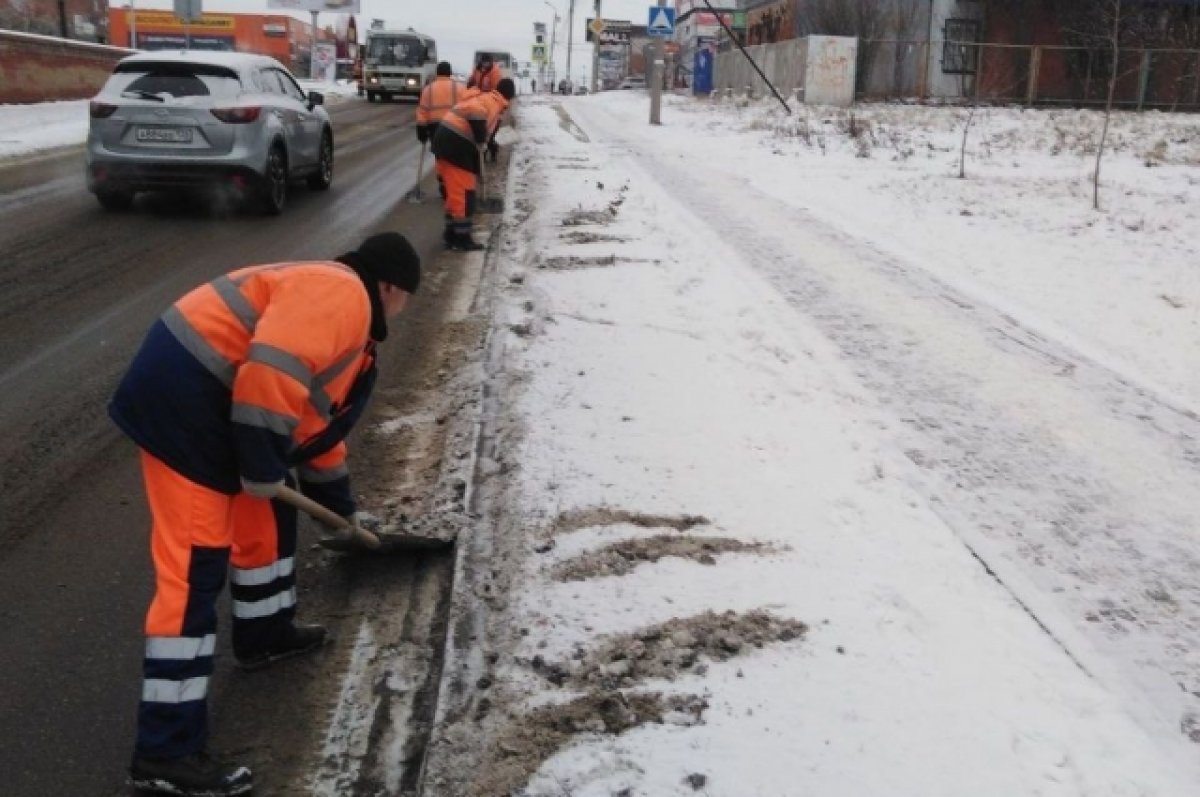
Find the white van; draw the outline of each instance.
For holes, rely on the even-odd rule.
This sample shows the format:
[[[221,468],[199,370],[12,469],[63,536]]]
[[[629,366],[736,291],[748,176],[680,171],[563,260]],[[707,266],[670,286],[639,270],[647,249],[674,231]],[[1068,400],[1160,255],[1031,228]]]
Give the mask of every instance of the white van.
[[[387,100],[394,96],[406,96],[417,100],[425,85],[436,75],[437,49],[433,38],[416,32],[411,28],[400,30],[373,27],[367,31],[363,60],[363,85],[368,101],[373,102],[378,98]]]

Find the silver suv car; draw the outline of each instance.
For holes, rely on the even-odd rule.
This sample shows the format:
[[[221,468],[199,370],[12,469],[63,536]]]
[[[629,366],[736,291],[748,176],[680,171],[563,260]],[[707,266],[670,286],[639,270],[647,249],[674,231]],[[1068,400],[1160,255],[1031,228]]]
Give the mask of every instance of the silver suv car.
[[[129,209],[137,192],[223,183],[273,215],[283,211],[290,183],[303,177],[313,189],[328,190],[333,178],[334,141],[331,122],[320,93],[303,91],[289,71],[273,58],[243,53],[189,51],[140,53],[121,60],[100,93],[91,101],[86,166],[88,188],[107,210]]]

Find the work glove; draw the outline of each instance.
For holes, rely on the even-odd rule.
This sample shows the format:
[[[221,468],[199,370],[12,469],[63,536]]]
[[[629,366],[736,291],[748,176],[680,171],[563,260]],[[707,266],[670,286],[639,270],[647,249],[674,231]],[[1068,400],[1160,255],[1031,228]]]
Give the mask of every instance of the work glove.
[[[244,492],[256,498],[265,499],[273,499],[278,496],[286,481],[282,479],[276,482],[255,482],[242,478],[241,481]]]
[[[497,161],[499,146],[493,141],[489,141],[487,148],[487,154],[493,164]]]
[[[427,142],[429,138],[429,134],[428,127],[424,125],[418,125],[416,128],[416,133],[419,142],[423,144]]]

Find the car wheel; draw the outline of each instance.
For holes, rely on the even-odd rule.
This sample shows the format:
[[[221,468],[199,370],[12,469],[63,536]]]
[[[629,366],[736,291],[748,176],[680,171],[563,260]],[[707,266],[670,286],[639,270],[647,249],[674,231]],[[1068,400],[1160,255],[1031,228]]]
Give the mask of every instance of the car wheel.
[[[126,211],[132,208],[134,197],[134,193],[130,191],[107,190],[97,192],[96,196],[99,203],[105,210],[112,211]]]
[[[309,177],[307,183],[310,188],[317,190],[326,190],[332,185],[334,162],[334,152],[332,138],[329,132],[324,132],[321,140],[317,172]]]
[[[377,98],[377,94],[374,92],[367,92],[367,98],[368,102],[374,103]]]
[[[269,153],[266,168],[262,180],[260,191],[260,199],[264,212],[269,215],[280,215],[286,203],[288,187],[287,158],[282,146],[274,145]]]

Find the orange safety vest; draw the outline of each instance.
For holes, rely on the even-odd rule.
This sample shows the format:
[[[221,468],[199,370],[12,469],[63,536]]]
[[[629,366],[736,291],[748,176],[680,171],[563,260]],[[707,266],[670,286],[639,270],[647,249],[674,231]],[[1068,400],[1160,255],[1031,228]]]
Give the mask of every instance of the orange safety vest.
[[[442,126],[476,144],[485,144],[495,132],[500,123],[503,112],[507,109],[509,102],[496,91],[488,91],[461,102],[448,112],[442,120]],[[471,122],[486,124],[486,134],[481,138]]]
[[[450,76],[439,76],[427,85],[421,93],[418,105],[416,120],[419,126],[434,125],[442,121],[447,112],[460,102],[480,93],[477,89],[468,88],[459,81]]]
[[[494,64],[486,72],[476,67],[471,76],[468,85],[479,89],[483,92],[487,92],[495,90],[499,82],[503,77],[500,70]]]

